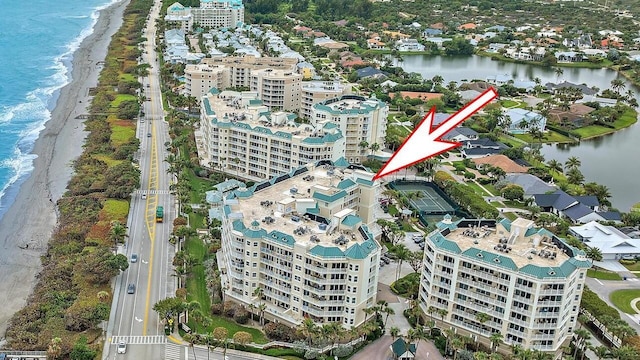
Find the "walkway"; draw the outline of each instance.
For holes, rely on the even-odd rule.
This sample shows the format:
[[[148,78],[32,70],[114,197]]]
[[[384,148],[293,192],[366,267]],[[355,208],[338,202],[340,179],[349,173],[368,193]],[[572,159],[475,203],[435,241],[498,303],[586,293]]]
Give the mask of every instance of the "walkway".
[[[385,335],[365,347],[350,358],[353,360],[389,360],[393,358],[390,347],[394,340],[391,336]],[[415,360],[445,360],[432,342],[423,340],[418,343]]]

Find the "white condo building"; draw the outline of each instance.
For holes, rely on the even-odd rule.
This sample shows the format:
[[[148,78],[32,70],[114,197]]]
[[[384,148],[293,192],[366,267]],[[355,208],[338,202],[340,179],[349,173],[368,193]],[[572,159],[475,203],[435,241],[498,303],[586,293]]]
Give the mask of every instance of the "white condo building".
[[[200,7],[196,8],[186,7],[177,2],[167,8],[167,14],[165,17],[165,21],[170,24],[172,23],[176,24],[187,33],[195,23],[200,27],[206,27],[214,29],[219,28],[235,28],[244,25],[244,6],[241,0],[200,0]]]
[[[252,87],[252,78],[256,83],[252,90],[257,91],[262,95],[261,91],[265,90],[265,94],[270,96],[276,89],[267,87],[265,82],[258,75],[252,76],[254,72],[264,69],[272,69],[280,74],[281,83],[274,83],[273,86],[283,86],[282,92],[291,96],[292,91],[301,92],[297,80],[301,75],[295,74],[297,59],[291,59],[281,58],[245,56],[241,57],[225,57],[205,58],[198,64],[185,65],[185,89],[188,95],[200,99],[212,88],[223,90],[232,87]],[[286,76],[281,74],[291,74]]]
[[[309,120],[311,120],[313,116],[313,105],[326,100],[334,98],[338,98],[344,95],[351,93],[351,86],[343,84],[338,81],[309,81],[307,82],[303,82],[301,86],[301,94],[299,112],[300,117]]]
[[[380,247],[367,227],[375,222],[374,210],[380,183],[372,181],[374,174],[358,170],[340,170],[326,164],[332,164],[326,161],[297,168],[286,174],[257,184],[250,188],[236,190],[224,199],[222,222],[222,247],[218,254],[218,262],[225,299],[248,306],[266,304],[265,318],[297,327],[306,317],[318,322],[339,322],[346,328],[360,325],[366,318],[363,309],[373,306],[376,300],[380,254]]]
[[[272,110],[278,110],[295,111],[299,108],[300,98],[300,92],[303,75],[289,70],[280,70],[268,68],[268,69],[255,70],[250,73],[250,90],[258,93],[259,97],[265,106]]]
[[[315,126],[307,124],[297,124],[293,121],[298,117],[293,113],[277,112],[271,113],[259,98],[256,92],[240,92],[227,91],[219,92],[213,88],[202,100],[200,128],[196,135],[196,141],[202,165],[238,176],[257,181],[285,174],[301,166],[323,160],[335,161],[343,157],[345,150],[345,139],[337,125],[329,123],[325,123]]]
[[[492,220],[460,220],[452,223],[450,215],[446,215],[444,220],[437,224],[438,229],[427,236],[426,241],[419,296],[423,311],[437,321],[441,329],[454,328],[457,333],[470,336],[489,347],[491,334],[502,334],[505,345],[519,345],[527,349],[534,349],[554,354],[554,359],[562,356],[562,348],[571,338],[577,319],[587,269],[592,266],[582,251],[570,246],[547,230],[535,228],[532,221],[520,218],[512,222],[505,218],[497,222]]]
[[[342,133],[346,137],[345,157],[349,163],[359,163],[365,160],[370,153],[369,149],[363,148],[361,144],[378,144],[382,149],[385,142],[387,119],[389,108],[386,103],[375,98],[366,98],[356,95],[343,95],[343,96],[327,100],[313,105],[311,124],[318,126],[325,123],[333,123],[339,126]]]

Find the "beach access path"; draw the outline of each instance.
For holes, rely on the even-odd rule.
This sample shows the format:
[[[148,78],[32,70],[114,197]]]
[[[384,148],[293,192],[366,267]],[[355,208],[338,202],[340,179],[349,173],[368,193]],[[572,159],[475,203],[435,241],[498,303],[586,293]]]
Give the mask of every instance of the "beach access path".
[[[124,9],[130,0],[122,0],[101,11],[92,34],[85,38],[73,56],[70,83],[62,88],[51,117],[35,143],[33,153],[37,155],[32,174],[22,185],[14,202],[0,221],[0,272],[3,276],[0,285],[0,327],[0,337],[4,337],[8,322],[14,313],[22,309],[36,282],[36,276],[41,268],[40,257],[46,253],[48,242],[55,228],[57,221],[55,202],[62,197],[73,172],[72,163],[82,152],[82,147],[86,134],[82,120],[76,119],[78,115],[86,113],[90,101],[89,90],[97,85],[99,75],[112,37],[122,24]]]

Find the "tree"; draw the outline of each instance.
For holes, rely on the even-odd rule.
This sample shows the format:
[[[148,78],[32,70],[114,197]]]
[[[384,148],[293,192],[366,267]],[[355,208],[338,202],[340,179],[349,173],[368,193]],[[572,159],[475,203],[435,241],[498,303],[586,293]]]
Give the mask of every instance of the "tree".
[[[418,272],[422,265],[423,256],[423,252],[421,251],[415,251],[411,253],[409,258],[408,261],[410,265],[414,272]]]
[[[502,194],[505,199],[510,200],[521,200],[523,199],[525,194],[524,190],[521,186],[514,184],[512,184],[507,186],[502,189]]]
[[[584,351],[584,342],[590,338],[590,334],[588,330],[584,329],[578,329],[574,330],[574,349],[573,358],[575,359],[578,352],[578,350],[583,351]]]
[[[547,163],[547,167],[548,165],[550,171],[554,171],[558,174],[562,174],[563,173],[563,169],[562,164],[558,161],[554,159],[552,159]]]
[[[622,79],[616,78],[611,81],[611,89],[615,91],[618,96],[620,96],[620,92],[624,89],[626,85]]]
[[[581,171],[577,168],[570,168],[567,172],[566,174],[568,183],[571,184],[577,185],[582,184],[585,178]]]
[[[126,234],[127,230],[126,226],[121,223],[118,221],[114,221],[111,223],[111,227],[109,233],[110,240],[114,242],[115,246],[117,247],[119,243],[124,243],[124,239],[129,235]]]
[[[395,341],[397,337],[398,338],[400,331],[400,329],[399,328],[394,326],[395,327],[391,327],[389,331],[390,331],[390,335],[392,336],[393,341]]]
[[[501,333],[497,332],[493,333],[492,333],[490,337],[491,347],[492,352],[497,352],[497,350],[501,342],[502,342],[503,336]]]
[[[260,319],[260,323],[263,327],[264,325],[264,312],[266,309],[266,305],[263,301],[263,296],[264,292],[262,288],[261,287],[257,287],[253,292],[253,296],[258,298],[259,302],[258,308]]]
[[[558,67],[557,66],[554,70],[554,72],[557,78],[557,81],[559,81],[559,79],[563,74],[564,72],[562,68]]]
[[[397,257],[397,261],[398,263],[396,271],[396,281],[397,281],[401,272],[402,266],[403,261],[409,260],[409,259],[411,255],[411,251],[403,244],[398,244],[400,245],[396,245],[394,252]]]
[[[565,163],[565,170],[573,169],[577,169],[581,166],[581,162],[577,157],[573,156],[569,158],[568,158]]]
[[[250,333],[243,331],[237,331],[233,336],[233,340],[235,344],[238,344],[243,346],[253,341],[253,337]]]
[[[299,329],[308,345],[310,348],[313,344],[313,338],[317,335],[318,331],[318,327],[315,323],[311,318],[305,318],[305,320],[300,324]]]
[[[161,319],[167,319],[177,317],[178,315],[186,310],[186,304],[179,298],[174,297],[170,298],[163,299],[159,301],[153,306],[153,310],[157,312]]]
[[[589,247],[586,253],[587,258],[591,259],[593,261],[601,261],[603,257],[603,255],[600,249],[596,247]]]

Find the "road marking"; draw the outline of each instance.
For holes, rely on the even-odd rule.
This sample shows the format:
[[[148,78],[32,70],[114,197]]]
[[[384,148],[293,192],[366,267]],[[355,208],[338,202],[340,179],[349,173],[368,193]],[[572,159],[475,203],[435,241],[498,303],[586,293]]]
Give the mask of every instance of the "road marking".
[[[598,279],[593,279],[601,285],[605,285]]]
[[[144,264],[148,264],[148,262],[143,260],[140,261]]]
[[[170,190],[157,190],[151,189],[149,190],[137,190],[133,193],[138,194],[157,195],[165,195],[170,194]]]
[[[167,360],[183,360],[184,356],[183,355],[184,352],[187,348],[182,345],[179,345],[171,343],[167,343],[166,345],[165,343],[165,354],[164,359]]]
[[[135,345],[162,344],[166,344],[167,340],[165,336],[161,335],[156,335],[152,336],[112,336],[111,341],[112,344],[116,344],[121,341],[123,341],[127,344]]]
[[[140,322],[144,321],[143,320],[136,317],[134,317],[135,321]]]

